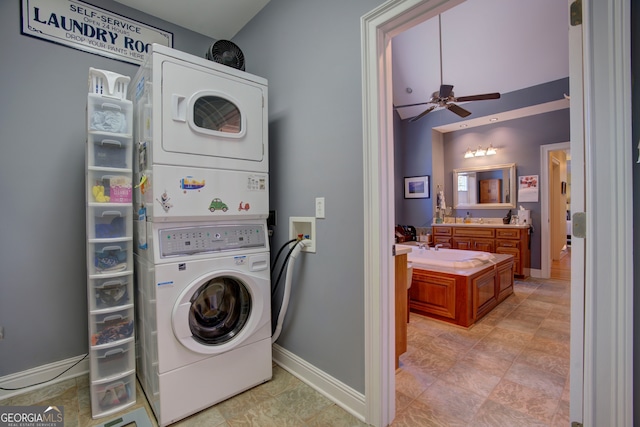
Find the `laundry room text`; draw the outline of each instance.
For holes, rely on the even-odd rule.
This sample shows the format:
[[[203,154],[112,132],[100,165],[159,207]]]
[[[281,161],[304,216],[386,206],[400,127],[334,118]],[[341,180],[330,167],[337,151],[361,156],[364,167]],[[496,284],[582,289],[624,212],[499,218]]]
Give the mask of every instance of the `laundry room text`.
[[[22,0],[22,34],[41,38],[61,44],[120,60],[137,64],[142,63],[152,43],[156,43],[166,46],[173,47],[173,34],[87,4],[71,0]]]

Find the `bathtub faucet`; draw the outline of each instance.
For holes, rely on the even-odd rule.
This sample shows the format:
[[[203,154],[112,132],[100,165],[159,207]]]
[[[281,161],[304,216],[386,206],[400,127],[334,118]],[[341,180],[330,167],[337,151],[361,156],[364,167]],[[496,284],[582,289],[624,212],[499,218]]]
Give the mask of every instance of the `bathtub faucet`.
[[[434,248],[435,251],[438,251],[439,249],[439,248],[443,247],[443,244],[436,244]]]

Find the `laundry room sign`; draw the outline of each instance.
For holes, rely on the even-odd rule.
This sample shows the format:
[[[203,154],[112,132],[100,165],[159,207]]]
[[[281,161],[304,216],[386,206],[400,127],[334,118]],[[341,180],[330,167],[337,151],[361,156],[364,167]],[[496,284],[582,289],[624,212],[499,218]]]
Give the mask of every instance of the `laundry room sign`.
[[[43,39],[103,56],[135,64],[141,64],[151,44],[156,43],[173,48],[173,33],[156,28],[105,10],[80,1],[70,0],[22,0],[22,34]]]

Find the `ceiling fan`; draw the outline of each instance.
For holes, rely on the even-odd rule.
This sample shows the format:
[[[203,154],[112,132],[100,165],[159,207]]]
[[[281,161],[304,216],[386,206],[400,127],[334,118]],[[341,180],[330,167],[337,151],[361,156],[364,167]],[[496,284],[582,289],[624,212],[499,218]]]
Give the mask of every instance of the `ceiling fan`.
[[[418,115],[410,119],[410,122],[414,122],[420,119],[430,112],[439,107],[445,108],[463,118],[469,116],[471,112],[454,103],[458,102],[462,102],[482,100],[499,99],[501,93],[491,93],[459,97],[455,97],[453,90],[454,85],[443,84],[442,59],[442,44],[441,21],[441,15],[438,15],[440,52],[440,77],[441,85],[439,91],[433,93],[429,101],[398,106],[394,106],[394,109],[431,104],[428,108]]]

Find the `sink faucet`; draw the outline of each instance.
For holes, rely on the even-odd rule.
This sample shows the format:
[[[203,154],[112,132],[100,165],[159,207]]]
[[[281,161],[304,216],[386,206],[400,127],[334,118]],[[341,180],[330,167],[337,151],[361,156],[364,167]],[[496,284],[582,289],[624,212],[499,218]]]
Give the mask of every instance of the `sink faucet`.
[[[418,246],[419,249],[425,249],[425,247],[424,243],[419,243]]]
[[[438,251],[439,249],[439,248],[443,247],[443,244],[436,244],[434,248],[435,251]]]

